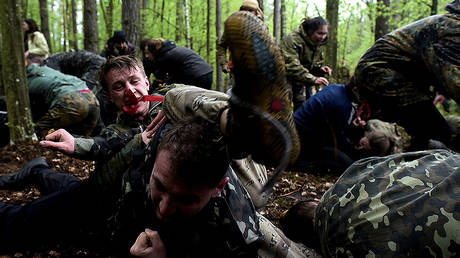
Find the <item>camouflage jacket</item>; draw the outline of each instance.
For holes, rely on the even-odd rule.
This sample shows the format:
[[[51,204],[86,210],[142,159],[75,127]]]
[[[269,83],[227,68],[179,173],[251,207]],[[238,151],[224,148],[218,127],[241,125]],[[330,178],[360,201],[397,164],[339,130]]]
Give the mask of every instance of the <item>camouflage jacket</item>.
[[[301,25],[283,39],[280,45],[285,61],[287,78],[293,87],[297,86],[313,86],[315,81],[319,76],[319,70],[324,64],[323,55],[321,46],[318,47],[314,45],[307,33],[304,29],[302,25]]]
[[[460,46],[460,2],[457,0],[446,6],[449,13],[442,15],[434,15],[415,22],[390,33],[377,40],[373,46],[362,56],[357,66],[351,84],[358,87],[358,100],[373,103],[403,106],[424,101],[432,101],[432,95],[429,90],[431,85],[440,93],[451,97],[458,102],[460,101]]]
[[[354,163],[323,196],[316,211],[315,220],[315,230],[319,237],[323,255],[327,257],[347,256],[364,257],[424,257],[428,256],[443,257],[459,256],[460,252],[460,236],[458,232],[460,225],[460,208],[458,204],[458,182],[460,182],[460,155],[446,150],[433,150],[396,154],[385,157],[374,157],[363,159]]]
[[[32,108],[34,112],[34,117],[40,117],[39,114],[43,114],[48,111],[49,108],[54,106],[61,98],[70,93],[82,90],[87,89],[86,83],[75,76],[67,75],[46,66],[39,66],[33,63],[27,67],[27,77],[30,100]]]
[[[257,214],[248,194],[237,178],[230,166],[226,175],[231,179],[220,196],[212,199],[199,214],[188,220],[170,225],[166,225],[155,220],[154,212],[155,208],[150,196],[149,181],[158,144],[170,125],[168,123],[153,139],[144,152],[138,152],[134,157],[132,164],[123,175],[121,196],[114,213],[108,220],[108,228],[111,233],[111,238],[114,243],[122,243],[125,250],[129,250],[129,246],[124,246],[128,243],[132,244],[140,232],[142,232],[147,228],[158,231],[167,251],[168,257],[256,257],[258,249],[263,239],[259,231],[259,223]]]

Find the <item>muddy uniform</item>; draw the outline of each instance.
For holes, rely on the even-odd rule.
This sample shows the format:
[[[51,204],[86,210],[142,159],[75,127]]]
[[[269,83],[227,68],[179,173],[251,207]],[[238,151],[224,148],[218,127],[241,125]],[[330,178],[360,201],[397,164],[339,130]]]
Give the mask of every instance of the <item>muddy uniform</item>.
[[[442,150],[434,150],[397,154],[385,157],[374,157],[361,160],[353,164],[323,196],[317,208],[315,218],[315,230],[320,238],[322,252],[325,257],[349,256],[360,257],[424,257],[428,256],[443,257],[459,256],[460,252],[460,236],[458,232],[460,225],[460,208],[458,204],[460,173],[460,154]]]
[[[295,110],[309,97],[309,88],[315,85],[315,82],[318,77],[324,76],[324,73],[320,69],[324,64],[322,51],[322,47],[315,46],[307,34],[302,25],[301,25],[281,41],[280,47],[285,60],[286,68],[286,75],[288,80],[292,87],[293,93],[293,99]],[[305,89],[306,88],[306,98],[304,95]]]
[[[452,98],[458,102],[460,101],[460,43],[460,2],[457,0],[446,6],[447,14],[431,16],[408,25],[390,33],[379,39],[375,43],[360,59],[351,82],[351,86],[356,86],[358,90],[357,98],[359,102],[369,102],[374,117],[387,121],[392,121],[396,122],[405,128],[409,134],[419,140],[436,139],[448,144],[449,127],[432,103],[433,95],[429,90],[430,86],[434,87],[436,91]],[[425,119],[419,119],[419,115],[423,115]]]
[[[71,133],[82,135],[90,135],[96,125],[99,118],[99,104],[94,94],[88,88],[85,82],[73,76],[63,74],[55,70],[45,66],[40,67],[35,64],[30,64],[27,68],[27,76],[33,119],[36,124],[36,132],[41,136],[45,136],[49,129],[53,129],[65,128]]]

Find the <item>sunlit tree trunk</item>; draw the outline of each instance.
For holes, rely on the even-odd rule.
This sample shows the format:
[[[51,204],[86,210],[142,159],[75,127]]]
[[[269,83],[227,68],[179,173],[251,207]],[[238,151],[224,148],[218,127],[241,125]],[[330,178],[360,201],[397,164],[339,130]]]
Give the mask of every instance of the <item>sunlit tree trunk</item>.
[[[50,31],[49,26],[48,11],[47,0],[40,0],[39,2],[40,10],[41,30],[41,31],[44,35],[48,45],[50,53],[52,53],[51,43],[50,38]]]
[[[30,104],[27,86],[26,75],[26,70],[24,64],[23,39],[22,24],[23,20],[21,16],[21,5],[14,0],[4,0],[0,6],[0,23],[2,38],[2,64],[3,82],[7,100],[8,120],[11,143],[24,143],[36,139],[32,123]]]
[[[98,47],[98,28],[97,24],[98,19],[97,14],[97,4],[96,0],[83,0],[84,6],[83,26],[84,34],[84,49],[91,52],[97,53],[99,52]]]
[[[222,33],[222,1],[220,0],[216,0],[216,33],[217,39],[221,39]],[[216,54],[216,86],[217,90],[222,92],[223,90],[223,74],[222,69],[218,63],[218,58]],[[218,40],[216,42],[216,50],[217,48]]]
[[[274,0],[274,5],[273,24],[273,36],[275,39],[276,44],[279,44],[280,40],[280,14],[281,4],[281,0]]]
[[[259,5],[259,7],[263,12],[264,10],[264,1],[262,0],[257,0]],[[262,21],[264,18],[265,17],[262,17]]]
[[[328,39],[326,57],[326,63],[332,70],[335,75],[337,64],[337,54],[338,42],[337,38],[338,28],[338,18],[339,0],[326,0],[326,12],[327,20],[329,24],[328,33]]]
[[[189,48],[191,48],[190,28],[189,10],[189,7],[188,0],[184,0],[184,11],[185,17],[186,35],[186,46]]]
[[[140,7],[140,0],[131,0],[129,1],[122,1],[122,29],[126,34],[127,40],[135,46],[137,46],[139,34],[139,29]]]

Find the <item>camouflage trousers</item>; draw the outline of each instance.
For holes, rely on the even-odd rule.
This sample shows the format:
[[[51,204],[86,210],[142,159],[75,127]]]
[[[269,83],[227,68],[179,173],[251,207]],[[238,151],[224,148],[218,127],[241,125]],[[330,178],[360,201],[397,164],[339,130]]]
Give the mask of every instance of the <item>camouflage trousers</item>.
[[[178,121],[189,115],[197,115],[207,120],[216,124],[216,126],[220,126],[220,116],[224,110],[228,108],[228,101],[230,97],[226,94],[217,91],[207,90],[193,86],[178,85],[167,92],[163,105],[163,109],[166,115],[173,123]],[[266,203],[269,197],[260,192],[267,180],[267,172],[265,166],[255,163],[249,156],[248,158],[239,160],[233,160],[231,165],[239,179],[250,195],[253,202],[256,208],[262,208]]]
[[[57,103],[50,108],[36,123],[36,131],[40,137],[45,137],[50,129],[54,129],[65,128],[69,133],[85,136],[89,136],[93,130],[97,123],[100,115],[99,104],[93,92],[89,91],[87,92],[74,92],[66,95],[57,101]]]
[[[368,257],[424,257],[428,256],[443,257],[460,256],[460,208],[459,204],[460,188],[460,154],[444,150],[432,150],[397,154],[385,157],[372,157],[360,160],[354,163],[323,196],[317,208],[315,218],[315,230],[320,239],[322,254],[327,257],[345,256]]]

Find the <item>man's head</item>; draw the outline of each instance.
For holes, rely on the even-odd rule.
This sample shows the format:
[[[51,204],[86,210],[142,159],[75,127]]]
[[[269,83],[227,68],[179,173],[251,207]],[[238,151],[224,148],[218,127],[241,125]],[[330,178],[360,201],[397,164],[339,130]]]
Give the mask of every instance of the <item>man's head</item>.
[[[177,124],[162,138],[157,151],[157,155],[150,180],[151,197],[154,204],[156,219],[166,222],[189,217],[196,215],[204,208],[211,198],[218,196],[227,184],[228,178],[224,177],[229,165],[225,146],[221,134],[216,125],[197,117],[185,119]]]
[[[317,16],[319,17],[305,19],[302,24],[304,30],[308,35],[313,43],[313,44],[318,45],[324,44],[326,42],[328,33],[328,23],[325,19],[320,16]]]
[[[142,40],[140,44],[140,48],[143,53],[143,58],[148,60],[151,61],[155,61],[156,57],[158,54],[161,47],[165,40],[161,38],[147,38],[143,40]]]
[[[358,144],[357,149],[368,154],[367,156],[373,155],[378,156],[383,156],[388,155],[391,149],[391,142],[389,138],[383,132],[377,131],[371,131],[365,133],[364,137],[361,138]]]
[[[124,31],[115,31],[110,43],[113,44],[113,49],[115,56],[124,55],[125,55],[129,54],[129,50],[128,41],[126,40],[126,36]]]
[[[99,73],[99,81],[101,85],[111,101],[116,105],[118,109],[128,114],[142,118],[148,113],[149,103],[141,100],[143,96],[148,94],[149,82],[145,74],[142,63],[137,58],[128,56],[118,56],[107,60],[105,64],[101,66]]]

